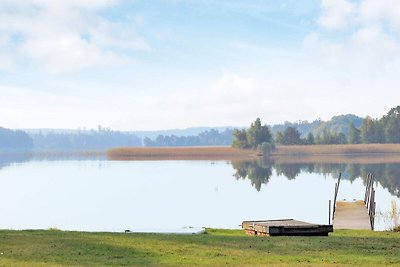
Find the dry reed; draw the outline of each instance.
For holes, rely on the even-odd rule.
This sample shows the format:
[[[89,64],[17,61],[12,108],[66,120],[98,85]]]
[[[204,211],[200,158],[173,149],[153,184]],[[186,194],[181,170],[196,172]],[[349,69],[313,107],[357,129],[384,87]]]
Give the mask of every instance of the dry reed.
[[[345,144],[343,145],[311,145],[307,146],[303,145],[283,146],[277,146],[275,150],[272,153],[272,155],[302,155],[306,154],[311,155],[319,155],[330,154],[328,155],[343,154],[349,155],[360,154],[399,154],[400,156],[400,144]]]
[[[117,148],[108,150],[107,155],[108,159],[113,160],[228,160],[249,159],[253,159],[257,157],[257,153],[252,150],[247,150],[229,147],[144,147],[130,148]]]

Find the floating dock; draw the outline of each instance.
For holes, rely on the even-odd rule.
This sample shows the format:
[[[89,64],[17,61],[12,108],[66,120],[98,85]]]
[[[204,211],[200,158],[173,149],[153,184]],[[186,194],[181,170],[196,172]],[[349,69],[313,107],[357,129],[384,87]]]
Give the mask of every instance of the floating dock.
[[[292,219],[285,219],[283,220],[272,220],[250,221],[242,221],[242,227],[248,235],[269,236],[328,236],[328,232],[333,232],[333,225],[325,225],[313,224],[305,222]]]

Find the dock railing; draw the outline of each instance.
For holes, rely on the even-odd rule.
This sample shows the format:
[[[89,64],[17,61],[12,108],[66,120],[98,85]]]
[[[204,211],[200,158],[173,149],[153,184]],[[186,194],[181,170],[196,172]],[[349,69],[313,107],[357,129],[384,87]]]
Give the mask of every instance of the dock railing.
[[[376,209],[375,195],[374,182],[374,177],[372,173],[367,174],[367,182],[364,200],[364,204],[365,204],[367,208],[371,226],[371,229],[374,230],[375,211]]]
[[[335,189],[334,198],[333,205],[332,220],[334,219],[336,208],[336,204],[338,192],[341,178],[341,173],[340,171],[338,180],[335,184]]]

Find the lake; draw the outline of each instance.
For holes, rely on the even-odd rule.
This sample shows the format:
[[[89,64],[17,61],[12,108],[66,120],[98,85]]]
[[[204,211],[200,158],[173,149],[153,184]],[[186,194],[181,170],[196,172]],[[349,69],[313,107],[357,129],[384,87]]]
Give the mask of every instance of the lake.
[[[328,224],[328,201],[333,198],[335,185],[339,172],[343,173],[339,191],[338,199],[363,199],[367,172],[374,172],[376,179],[375,186],[376,190],[377,216],[375,226],[378,231],[390,227],[390,220],[384,217],[391,209],[391,202],[394,198],[400,204],[400,164],[272,164],[260,161],[234,163],[223,161],[112,161],[102,158],[42,158],[38,159],[21,156],[4,156],[0,157],[0,229],[41,229],[56,228],[64,230],[95,231],[165,231],[189,227],[237,228],[243,220],[292,218],[314,223]]]

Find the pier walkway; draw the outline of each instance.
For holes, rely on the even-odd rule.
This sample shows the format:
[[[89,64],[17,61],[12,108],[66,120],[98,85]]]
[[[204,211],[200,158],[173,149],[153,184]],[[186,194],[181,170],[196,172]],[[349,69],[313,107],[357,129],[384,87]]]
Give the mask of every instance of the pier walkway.
[[[366,190],[364,200],[355,200],[349,201],[345,200],[341,201],[337,201],[337,195],[339,187],[340,181],[340,175],[337,183],[335,187],[335,192],[333,214],[333,229],[347,229],[370,230],[374,230],[375,206],[375,191],[373,187],[374,178],[370,173],[368,176]]]
[[[370,219],[368,215],[368,211],[362,199],[357,201],[337,201],[336,205],[336,209],[335,216],[333,222],[334,229],[354,229],[367,230],[371,230]]]

